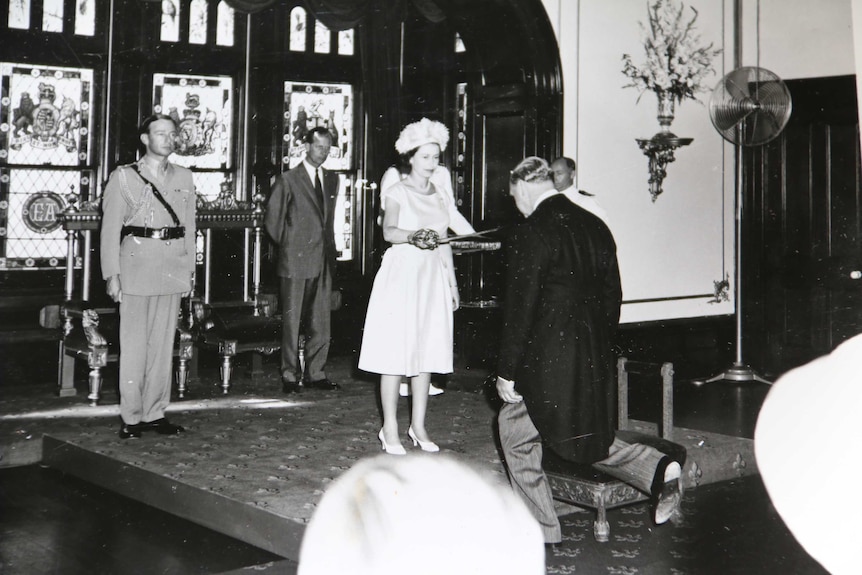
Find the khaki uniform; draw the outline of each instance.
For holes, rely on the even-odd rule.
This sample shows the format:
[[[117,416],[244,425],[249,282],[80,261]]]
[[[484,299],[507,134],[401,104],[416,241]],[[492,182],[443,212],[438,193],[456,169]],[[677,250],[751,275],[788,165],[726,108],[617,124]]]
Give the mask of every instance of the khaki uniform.
[[[103,279],[119,274],[122,291],[120,310],[120,406],[123,421],[129,425],[161,419],[170,400],[173,347],[181,296],[191,290],[191,278],[195,268],[195,197],[192,171],[169,163],[162,178],[150,171],[142,160],[137,163],[142,173],[155,182],[185,228],[185,237],[178,239],[161,240],[128,235],[122,236],[122,226],[136,226],[156,229],[175,225],[169,213],[153,194],[150,186],[129,166],[119,167],[111,174],[102,199],[101,262]]]

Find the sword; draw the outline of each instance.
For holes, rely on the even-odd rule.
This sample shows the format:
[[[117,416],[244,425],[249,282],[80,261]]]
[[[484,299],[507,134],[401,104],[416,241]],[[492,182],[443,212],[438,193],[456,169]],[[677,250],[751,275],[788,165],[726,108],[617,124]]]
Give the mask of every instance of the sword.
[[[449,236],[445,238],[441,238],[438,242],[438,244],[443,244],[448,243],[454,240],[459,240],[469,238],[477,237],[481,237],[487,234],[500,230],[503,226],[498,227],[473,233],[453,236]]]

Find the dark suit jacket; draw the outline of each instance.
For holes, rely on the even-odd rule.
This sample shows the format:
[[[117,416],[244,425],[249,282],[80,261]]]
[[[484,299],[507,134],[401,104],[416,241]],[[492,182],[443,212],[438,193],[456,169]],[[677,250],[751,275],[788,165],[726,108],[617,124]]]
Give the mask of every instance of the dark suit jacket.
[[[516,390],[524,396],[528,412],[546,444],[554,453],[567,460],[591,463],[606,458],[615,427],[615,404],[614,363],[611,340],[618,324],[622,293],[614,238],[602,220],[558,194],[544,200],[526,220],[514,229],[507,242],[508,262],[504,322],[499,358],[498,375],[515,381]]]
[[[325,170],[322,183],[326,200],[322,206],[305,166],[300,164],[277,177],[268,202],[264,223],[268,234],[278,245],[278,255],[277,276],[304,279],[319,276],[326,266],[334,266],[336,251],[334,240],[334,212],[335,200],[338,189],[338,175]]]

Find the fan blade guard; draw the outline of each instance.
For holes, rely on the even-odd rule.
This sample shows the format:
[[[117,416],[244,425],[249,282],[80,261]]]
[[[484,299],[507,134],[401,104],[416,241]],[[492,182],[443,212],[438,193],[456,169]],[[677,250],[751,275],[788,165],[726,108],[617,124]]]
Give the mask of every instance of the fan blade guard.
[[[720,80],[713,91],[709,104],[710,118],[715,128],[723,138],[732,143],[747,146],[761,145],[777,137],[789,121],[792,105],[789,91],[784,83],[777,75],[763,68],[743,67],[730,72]]]

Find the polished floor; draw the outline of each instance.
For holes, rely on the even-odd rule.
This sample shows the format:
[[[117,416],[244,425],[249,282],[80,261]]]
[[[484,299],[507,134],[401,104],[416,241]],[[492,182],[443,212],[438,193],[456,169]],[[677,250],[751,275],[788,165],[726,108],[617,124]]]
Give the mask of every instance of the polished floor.
[[[175,516],[129,499],[52,469],[31,465],[0,470],[0,535],[0,572],[10,575],[41,574],[189,574],[220,573],[244,567],[284,560],[277,556]]]
[[[9,575],[65,574],[106,574],[175,575],[260,572],[284,575],[294,573],[297,564],[223,535],[49,469],[29,466],[0,470],[0,515],[3,519],[0,543],[0,572]],[[769,503],[758,476],[703,486],[685,496],[685,518],[680,525],[656,528],[646,519],[647,509],[644,504],[611,512],[612,542],[601,544],[592,539],[592,515],[577,512],[562,517],[564,544],[548,552],[547,573],[598,573],[730,575],[790,574],[803,575],[825,575],[825,571],[797,545]]]
[[[50,469],[31,466],[0,470],[0,573],[209,573],[242,572],[293,573],[296,564],[185,521],[110,493]],[[817,575],[825,573],[792,538],[770,504],[757,475],[697,487],[685,492],[686,521],[657,529],[648,519],[646,505],[614,510],[608,515],[612,525],[612,541],[601,545],[592,540],[592,515],[587,513],[571,513],[563,517],[564,543],[547,557],[548,573],[692,573],[793,573]],[[719,382],[699,386],[679,380],[675,389],[677,425],[751,438],[757,411],[768,388],[762,385]],[[5,405],[19,405],[10,396],[39,397],[40,404],[52,396],[54,374],[48,357],[39,362],[7,361],[1,391]],[[443,401],[454,402],[459,394],[476,394],[482,379],[457,373]],[[633,415],[647,419],[655,410],[653,401],[636,399]],[[216,379],[215,367],[202,364],[201,379]],[[373,382],[361,382],[371,390]],[[110,402],[110,384],[105,399]]]

